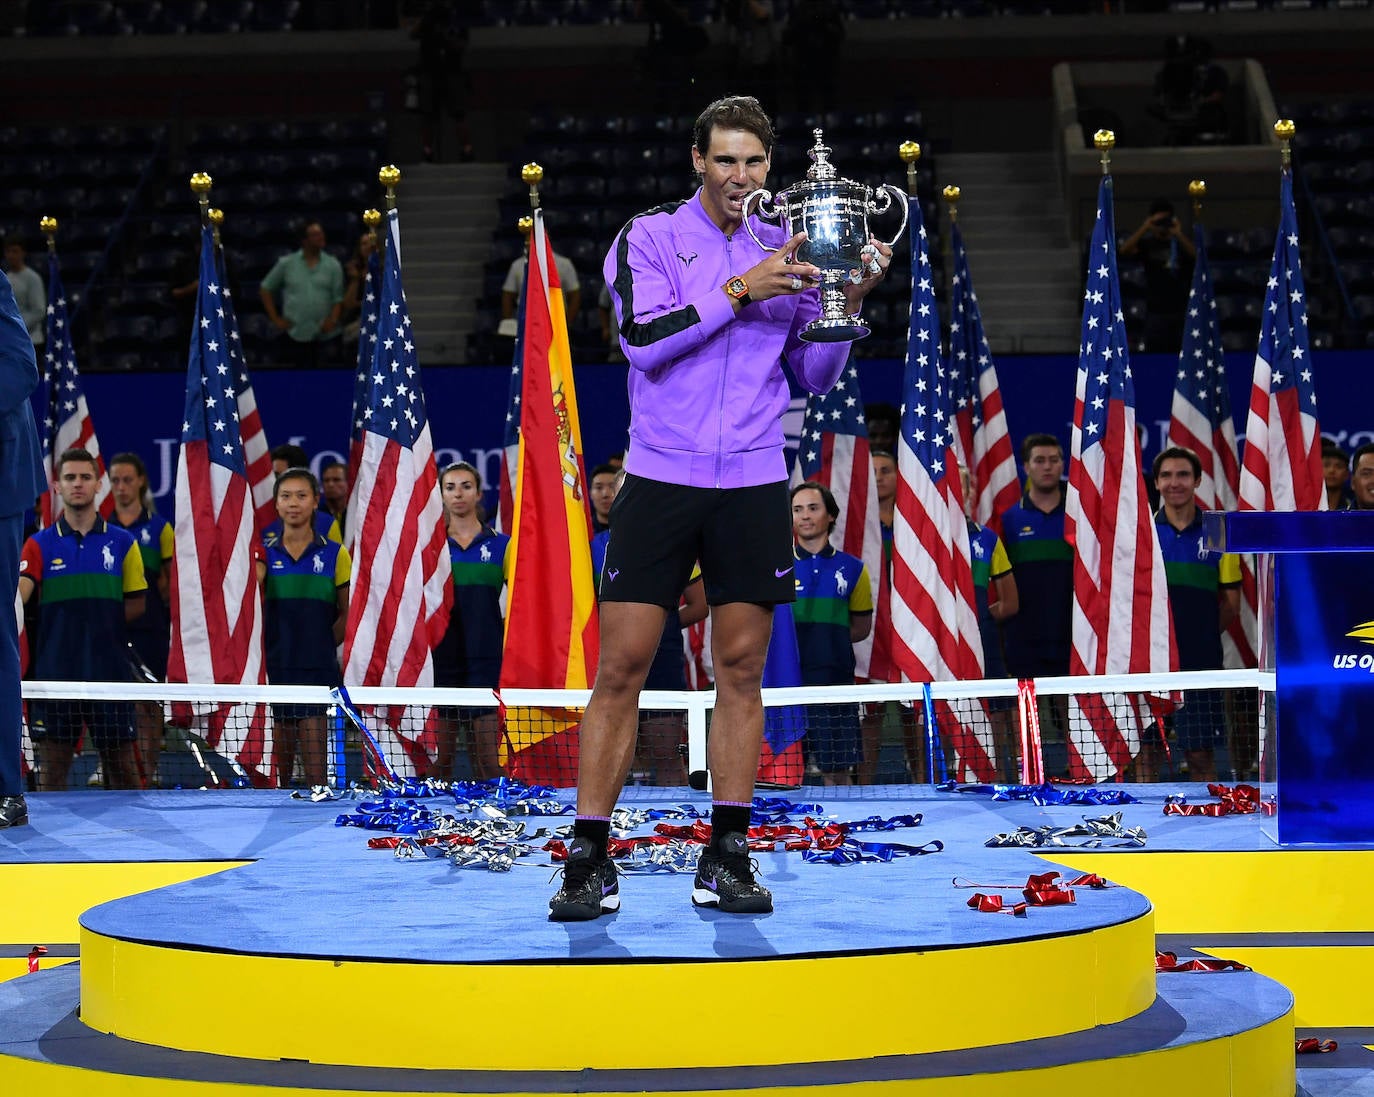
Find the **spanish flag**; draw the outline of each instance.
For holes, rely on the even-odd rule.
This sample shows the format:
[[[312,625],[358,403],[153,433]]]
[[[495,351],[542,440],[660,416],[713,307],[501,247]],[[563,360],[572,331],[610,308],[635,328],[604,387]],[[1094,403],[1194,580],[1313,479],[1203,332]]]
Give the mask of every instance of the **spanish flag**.
[[[598,632],[590,544],[590,514],[563,295],[540,209],[534,211],[521,319],[521,420],[510,547],[511,563],[500,687],[505,688],[587,689],[593,680],[598,657]],[[576,784],[579,710],[506,708],[501,762],[508,775],[530,783],[570,786]]]

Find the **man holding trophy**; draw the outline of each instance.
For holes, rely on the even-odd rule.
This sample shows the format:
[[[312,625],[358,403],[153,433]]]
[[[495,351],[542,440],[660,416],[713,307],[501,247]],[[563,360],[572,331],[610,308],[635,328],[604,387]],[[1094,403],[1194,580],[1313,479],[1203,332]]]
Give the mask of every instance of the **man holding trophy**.
[[[700,856],[691,900],[730,913],[765,913],[772,910],[772,894],[756,881],[746,839],[764,720],[760,689],[775,604],[794,599],[791,521],[781,418],[790,401],[782,358],[804,389],[821,394],[833,387],[847,361],[850,340],[866,333],[856,318],[863,299],[885,274],[892,248],[868,235],[862,209],[883,210],[866,201],[869,187],[835,178],[824,148],[807,178],[828,180],[826,202],[799,203],[799,232],[786,222],[790,192],[822,186],[808,182],[778,196],[781,229],[747,213],[767,177],[774,139],[771,122],[755,98],[731,97],[712,102],[695,122],[692,161],[702,185],[691,198],[637,215],[619,232],[604,265],[622,348],[629,361],[631,423],[625,482],[613,505],[611,534],[601,581],[601,651],[597,680],[581,726],[577,813],[572,846],[548,917],[556,921],[589,920],[620,909],[617,874],[606,854],[610,815],[633,759],[640,693],[667,617],[699,560],[711,609],[717,697],[708,752],[714,795],[711,843]],[[838,202],[850,214],[844,239],[824,240]],[[824,316],[821,283],[831,290]]]

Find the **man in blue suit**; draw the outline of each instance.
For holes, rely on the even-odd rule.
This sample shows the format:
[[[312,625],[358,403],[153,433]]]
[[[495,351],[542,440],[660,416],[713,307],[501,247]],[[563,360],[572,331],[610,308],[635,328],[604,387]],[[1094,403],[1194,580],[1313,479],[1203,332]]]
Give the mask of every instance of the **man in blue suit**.
[[[29,821],[23,783],[21,741],[22,711],[18,641],[18,623],[13,603],[17,591],[24,513],[46,488],[36,427],[28,397],[39,381],[34,348],[8,280],[0,276],[0,828],[24,825]]]

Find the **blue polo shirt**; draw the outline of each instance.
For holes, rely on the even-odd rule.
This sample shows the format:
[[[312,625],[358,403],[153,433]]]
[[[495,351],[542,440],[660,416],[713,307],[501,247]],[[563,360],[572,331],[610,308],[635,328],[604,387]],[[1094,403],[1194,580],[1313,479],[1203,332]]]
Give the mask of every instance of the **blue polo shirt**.
[[[453,597],[449,626],[434,655],[436,685],[454,687],[472,686],[495,687],[499,682],[504,636],[504,623],[500,603],[502,589],[509,577],[508,537],[485,525],[465,548],[452,537],[448,539]]]
[[[324,508],[317,508],[314,513],[313,524],[316,534],[341,544],[343,539],[339,522]],[[284,530],[284,523],[280,517],[264,528],[261,537],[263,545],[269,547],[279,544]]]
[[[853,684],[855,661],[849,626],[853,615],[873,612],[874,605],[870,580],[862,560],[828,545],[815,555],[794,544],[796,602],[793,607],[800,656],[803,685]]]
[[[1040,510],[1025,496],[1001,515],[1002,539],[1010,565],[1016,574],[1020,611],[1002,625],[1007,668],[1011,675],[1018,678],[1068,674],[1071,643],[1073,574],[1073,549],[1064,539],[1065,510],[1062,492],[1059,504],[1048,513]]]
[[[110,520],[112,524],[129,532],[134,539],[142,560],[147,587],[145,598],[145,612],[127,626],[140,654],[160,676],[165,672],[170,636],[170,617],[168,607],[159,589],[159,577],[174,556],[174,535],[172,525],[164,518],[145,509],[133,522],[124,526],[115,516]]]
[[[278,543],[263,546],[266,571],[264,582],[266,663],[269,681],[278,684],[338,685],[339,671],[333,629],[338,616],[337,590],[350,582],[351,560],[344,546],[317,533],[315,539],[297,560]]]
[[[19,574],[35,582],[40,614],[34,677],[45,680],[129,681],[130,677],[124,603],[126,595],[143,593],[147,586],[141,556],[130,533],[98,517],[92,530],[84,535],[70,527],[62,516],[56,522],[30,537],[24,545]]]
[[[1221,639],[1219,591],[1240,585],[1242,579],[1237,556],[1208,550],[1203,532],[1202,511],[1198,508],[1191,523],[1182,529],[1173,527],[1162,508],[1155,519],[1167,579],[1169,600],[1180,670],[1202,670],[1219,669],[1224,665]]]
[[[999,579],[1013,571],[1001,540],[994,531],[968,519],[967,524],[970,547],[970,557],[976,608],[984,656],[984,675],[988,678],[1001,678],[1007,675],[1002,653],[1001,638],[997,624],[990,612],[989,588],[992,580]]]

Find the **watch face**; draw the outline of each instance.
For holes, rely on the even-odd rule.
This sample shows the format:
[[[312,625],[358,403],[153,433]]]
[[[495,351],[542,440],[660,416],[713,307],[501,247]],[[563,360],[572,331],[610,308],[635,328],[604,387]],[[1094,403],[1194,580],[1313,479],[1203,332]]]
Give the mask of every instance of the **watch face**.
[[[729,294],[737,298],[745,295],[748,291],[747,285],[742,278],[737,276],[730,279],[726,285],[726,289]]]

